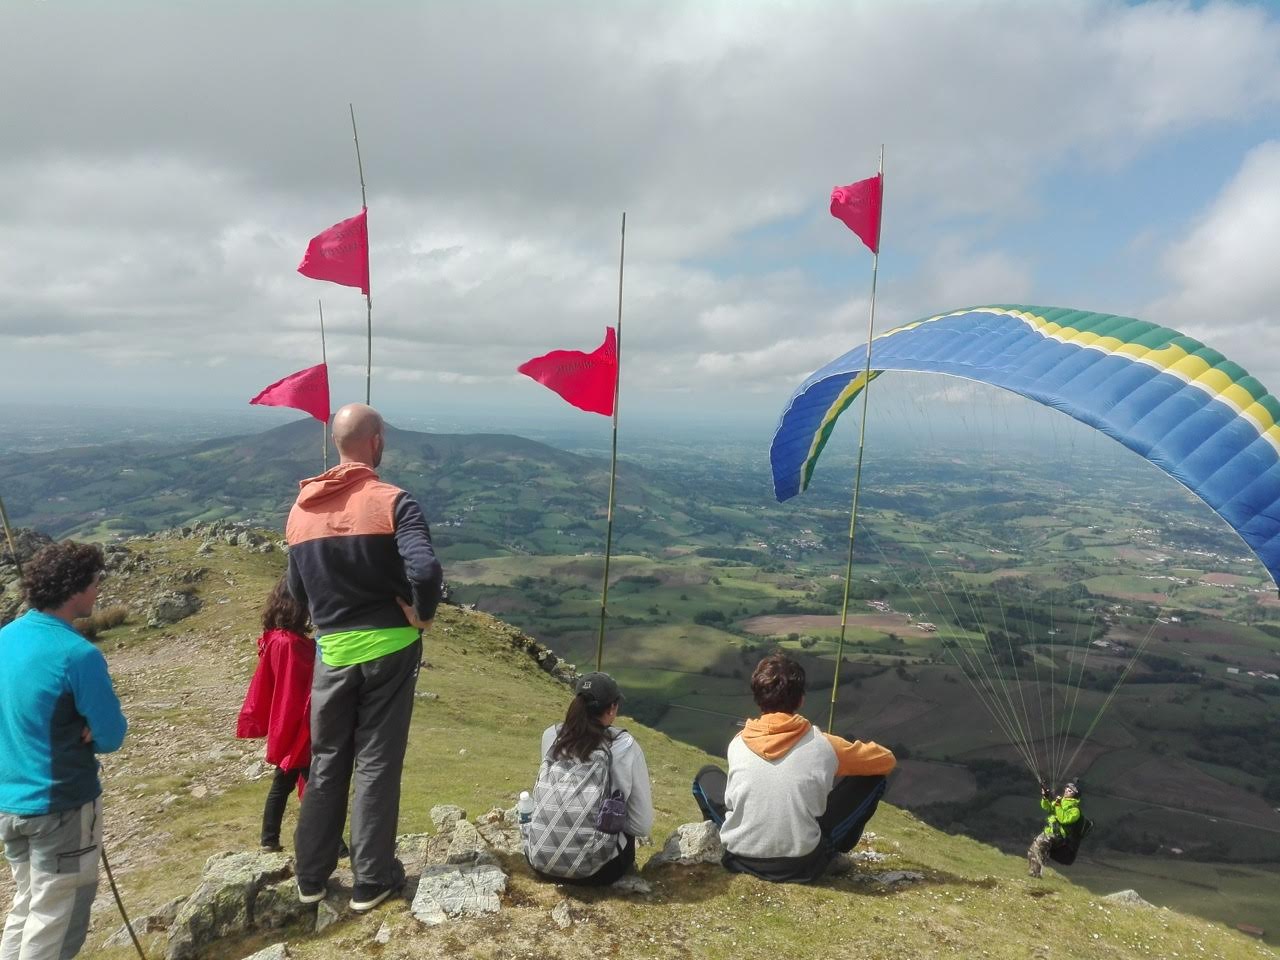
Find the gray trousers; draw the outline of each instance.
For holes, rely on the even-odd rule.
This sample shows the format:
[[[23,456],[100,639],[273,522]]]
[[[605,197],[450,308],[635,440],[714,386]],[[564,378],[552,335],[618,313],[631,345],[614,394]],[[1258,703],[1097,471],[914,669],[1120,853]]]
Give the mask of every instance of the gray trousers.
[[[401,650],[362,664],[333,668],[316,659],[311,700],[311,767],[294,837],[297,878],[309,884],[324,884],[336,868],[354,772],[350,843],[354,883],[372,885],[394,885],[403,879],[394,858],[402,773],[422,647],[421,639]]]
[[[26,817],[0,813],[0,836],[17,887],[0,942],[0,957],[4,960],[67,960],[77,954],[85,940],[98,881],[98,860],[102,834],[101,798],[77,808],[45,815]]]

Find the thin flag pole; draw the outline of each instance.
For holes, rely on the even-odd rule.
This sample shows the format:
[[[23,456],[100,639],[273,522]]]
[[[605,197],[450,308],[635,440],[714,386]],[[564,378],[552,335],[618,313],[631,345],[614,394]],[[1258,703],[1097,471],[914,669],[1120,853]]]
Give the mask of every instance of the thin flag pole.
[[[877,216],[876,248],[873,252],[873,267],[867,341],[866,360],[863,374],[862,405],[857,462],[852,498],[848,551],[841,617],[841,627],[834,672],[827,731],[833,731],[841,667],[846,636],[853,564],[856,527],[859,506],[871,371],[871,351],[873,342],[880,227],[882,222],[883,198],[884,147],[882,143],[880,151],[879,169],[881,200]]]
[[[367,317],[367,354],[366,377],[366,403],[371,403],[371,363],[372,359],[371,290],[371,279],[369,289],[366,295]],[[350,112],[362,195],[362,211],[367,211],[367,204],[366,189],[353,104],[349,103]]]
[[[622,214],[620,249],[616,339],[616,368],[613,409],[611,470],[608,499],[606,544],[602,590],[599,634],[597,648],[596,671],[602,670],[607,611],[607,603],[614,510],[617,463],[617,448],[622,348],[622,324],[623,284],[625,253],[625,227],[626,215],[624,210]]]
[[[324,324],[322,300],[318,300],[319,318],[322,353],[322,362],[325,367],[326,378],[328,377],[327,362],[327,353]],[[323,468],[327,472],[329,468],[328,450],[329,446],[329,420],[322,422]]]
[[[0,498],[0,522],[2,522],[5,534],[13,561],[20,578],[23,576],[23,572],[21,562],[18,555],[8,515],[2,498]]]

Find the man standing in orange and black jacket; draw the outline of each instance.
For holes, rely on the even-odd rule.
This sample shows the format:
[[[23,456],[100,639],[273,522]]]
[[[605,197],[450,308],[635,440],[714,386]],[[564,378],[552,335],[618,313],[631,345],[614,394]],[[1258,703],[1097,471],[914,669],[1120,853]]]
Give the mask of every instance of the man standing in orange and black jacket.
[[[386,441],[382,416],[364,404],[352,404],[341,408],[333,418],[333,437],[342,462],[332,470],[304,482],[287,522],[290,591],[309,608],[320,650],[313,681],[311,717],[312,763],[295,836],[296,874],[300,900],[310,903],[325,898],[327,881],[336,866],[354,767],[355,787],[351,817],[352,909],[360,913],[373,908],[403,887],[404,872],[394,855],[402,770],[422,646],[421,631],[429,627],[441,596],[442,575],[422,509],[410,494],[380,480],[376,473]]]

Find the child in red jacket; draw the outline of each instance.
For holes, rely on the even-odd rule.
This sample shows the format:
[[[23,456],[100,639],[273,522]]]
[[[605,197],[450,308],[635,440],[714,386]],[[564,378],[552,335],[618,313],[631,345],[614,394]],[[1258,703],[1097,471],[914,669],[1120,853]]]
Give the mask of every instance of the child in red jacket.
[[[303,793],[310,763],[310,698],[316,651],[316,643],[307,636],[308,610],[291,597],[286,579],[282,578],[273,589],[262,613],[263,633],[258,641],[259,661],[237,722],[236,737],[241,738],[267,738],[266,758],[276,769],[264,806],[260,846],[265,850],[279,853],[281,824],[288,795],[296,785],[299,799]]]

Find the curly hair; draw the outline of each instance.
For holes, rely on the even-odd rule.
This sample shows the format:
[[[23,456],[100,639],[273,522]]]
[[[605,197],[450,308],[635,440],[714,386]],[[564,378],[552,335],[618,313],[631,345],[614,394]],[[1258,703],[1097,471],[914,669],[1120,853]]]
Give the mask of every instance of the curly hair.
[[[307,633],[309,625],[309,614],[307,608],[294,599],[288,588],[287,579],[282,577],[274,586],[262,611],[262,624],[264,630],[281,629],[302,635]]]
[[[751,677],[751,689],[756,703],[763,713],[779,712],[793,713],[799,708],[804,696],[806,681],[805,671],[799,663],[785,654],[778,652],[765,657],[758,664]]]
[[[50,544],[39,551],[24,568],[23,589],[28,605],[41,612],[59,608],[73,596],[85,590],[93,583],[96,576],[105,569],[105,558],[102,550],[98,545],[77,543],[69,540],[61,543]]]

